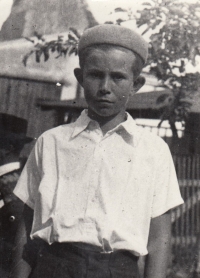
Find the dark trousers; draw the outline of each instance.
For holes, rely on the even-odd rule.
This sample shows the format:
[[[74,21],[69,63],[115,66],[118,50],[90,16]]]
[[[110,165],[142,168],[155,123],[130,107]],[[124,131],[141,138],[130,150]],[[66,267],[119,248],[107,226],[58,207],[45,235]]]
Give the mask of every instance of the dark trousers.
[[[139,278],[137,262],[137,257],[133,255],[127,251],[116,251],[112,253],[102,253],[96,250],[90,250],[86,249],[86,245],[81,243],[77,246],[72,243],[56,243],[44,246],[40,252],[39,252],[36,264],[29,278]]]

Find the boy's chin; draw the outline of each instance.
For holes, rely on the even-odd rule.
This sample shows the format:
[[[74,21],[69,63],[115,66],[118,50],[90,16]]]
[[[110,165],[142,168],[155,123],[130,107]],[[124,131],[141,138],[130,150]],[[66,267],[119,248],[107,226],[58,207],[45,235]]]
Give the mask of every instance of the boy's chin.
[[[101,119],[110,119],[116,117],[118,115],[122,115],[122,114],[124,115],[125,114],[125,110],[121,111],[112,111],[108,109],[103,108],[96,111],[88,108],[88,115],[95,120],[96,118],[96,120]]]

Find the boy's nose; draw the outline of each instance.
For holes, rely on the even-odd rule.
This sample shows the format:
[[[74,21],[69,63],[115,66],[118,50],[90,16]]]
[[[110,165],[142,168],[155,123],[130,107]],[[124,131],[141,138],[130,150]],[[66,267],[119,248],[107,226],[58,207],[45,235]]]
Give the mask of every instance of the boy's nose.
[[[111,92],[111,88],[110,79],[108,77],[104,77],[102,80],[101,84],[100,89],[99,91],[103,94],[106,94]]]

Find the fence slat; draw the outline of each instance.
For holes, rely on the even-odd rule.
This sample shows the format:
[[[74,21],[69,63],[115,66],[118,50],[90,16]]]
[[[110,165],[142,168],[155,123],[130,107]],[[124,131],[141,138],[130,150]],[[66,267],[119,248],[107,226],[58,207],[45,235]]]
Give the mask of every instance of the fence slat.
[[[196,272],[200,273],[200,155],[179,155],[175,154],[177,155],[173,155],[174,164],[176,169],[177,176],[179,183],[181,194],[184,200],[184,204],[175,208],[171,212],[172,234],[172,244],[174,252],[174,256],[182,261],[183,264],[188,264],[188,262],[191,262],[191,268],[195,268]],[[150,128],[143,125],[143,127],[151,130],[151,132],[156,133],[161,137],[167,142],[168,142],[167,138],[170,137],[170,133],[168,129],[162,130],[155,127]],[[191,277],[190,273],[187,277]],[[181,136],[185,132],[181,131],[182,132]]]

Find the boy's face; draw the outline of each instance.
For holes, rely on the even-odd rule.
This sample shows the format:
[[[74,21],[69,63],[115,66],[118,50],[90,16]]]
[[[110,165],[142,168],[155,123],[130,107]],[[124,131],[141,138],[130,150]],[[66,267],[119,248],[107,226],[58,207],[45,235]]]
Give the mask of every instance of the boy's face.
[[[98,118],[101,117],[111,117],[116,116],[120,114],[124,115],[129,96],[135,92],[134,85],[133,66],[136,58],[132,52],[127,52],[117,48],[107,49],[106,50],[99,48],[101,49],[92,49],[87,56],[84,65],[83,69],[79,69],[78,74],[75,74],[80,84],[84,89],[85,98],[87,102],[88,106],[88,110],[90,114],[96,114]]]

